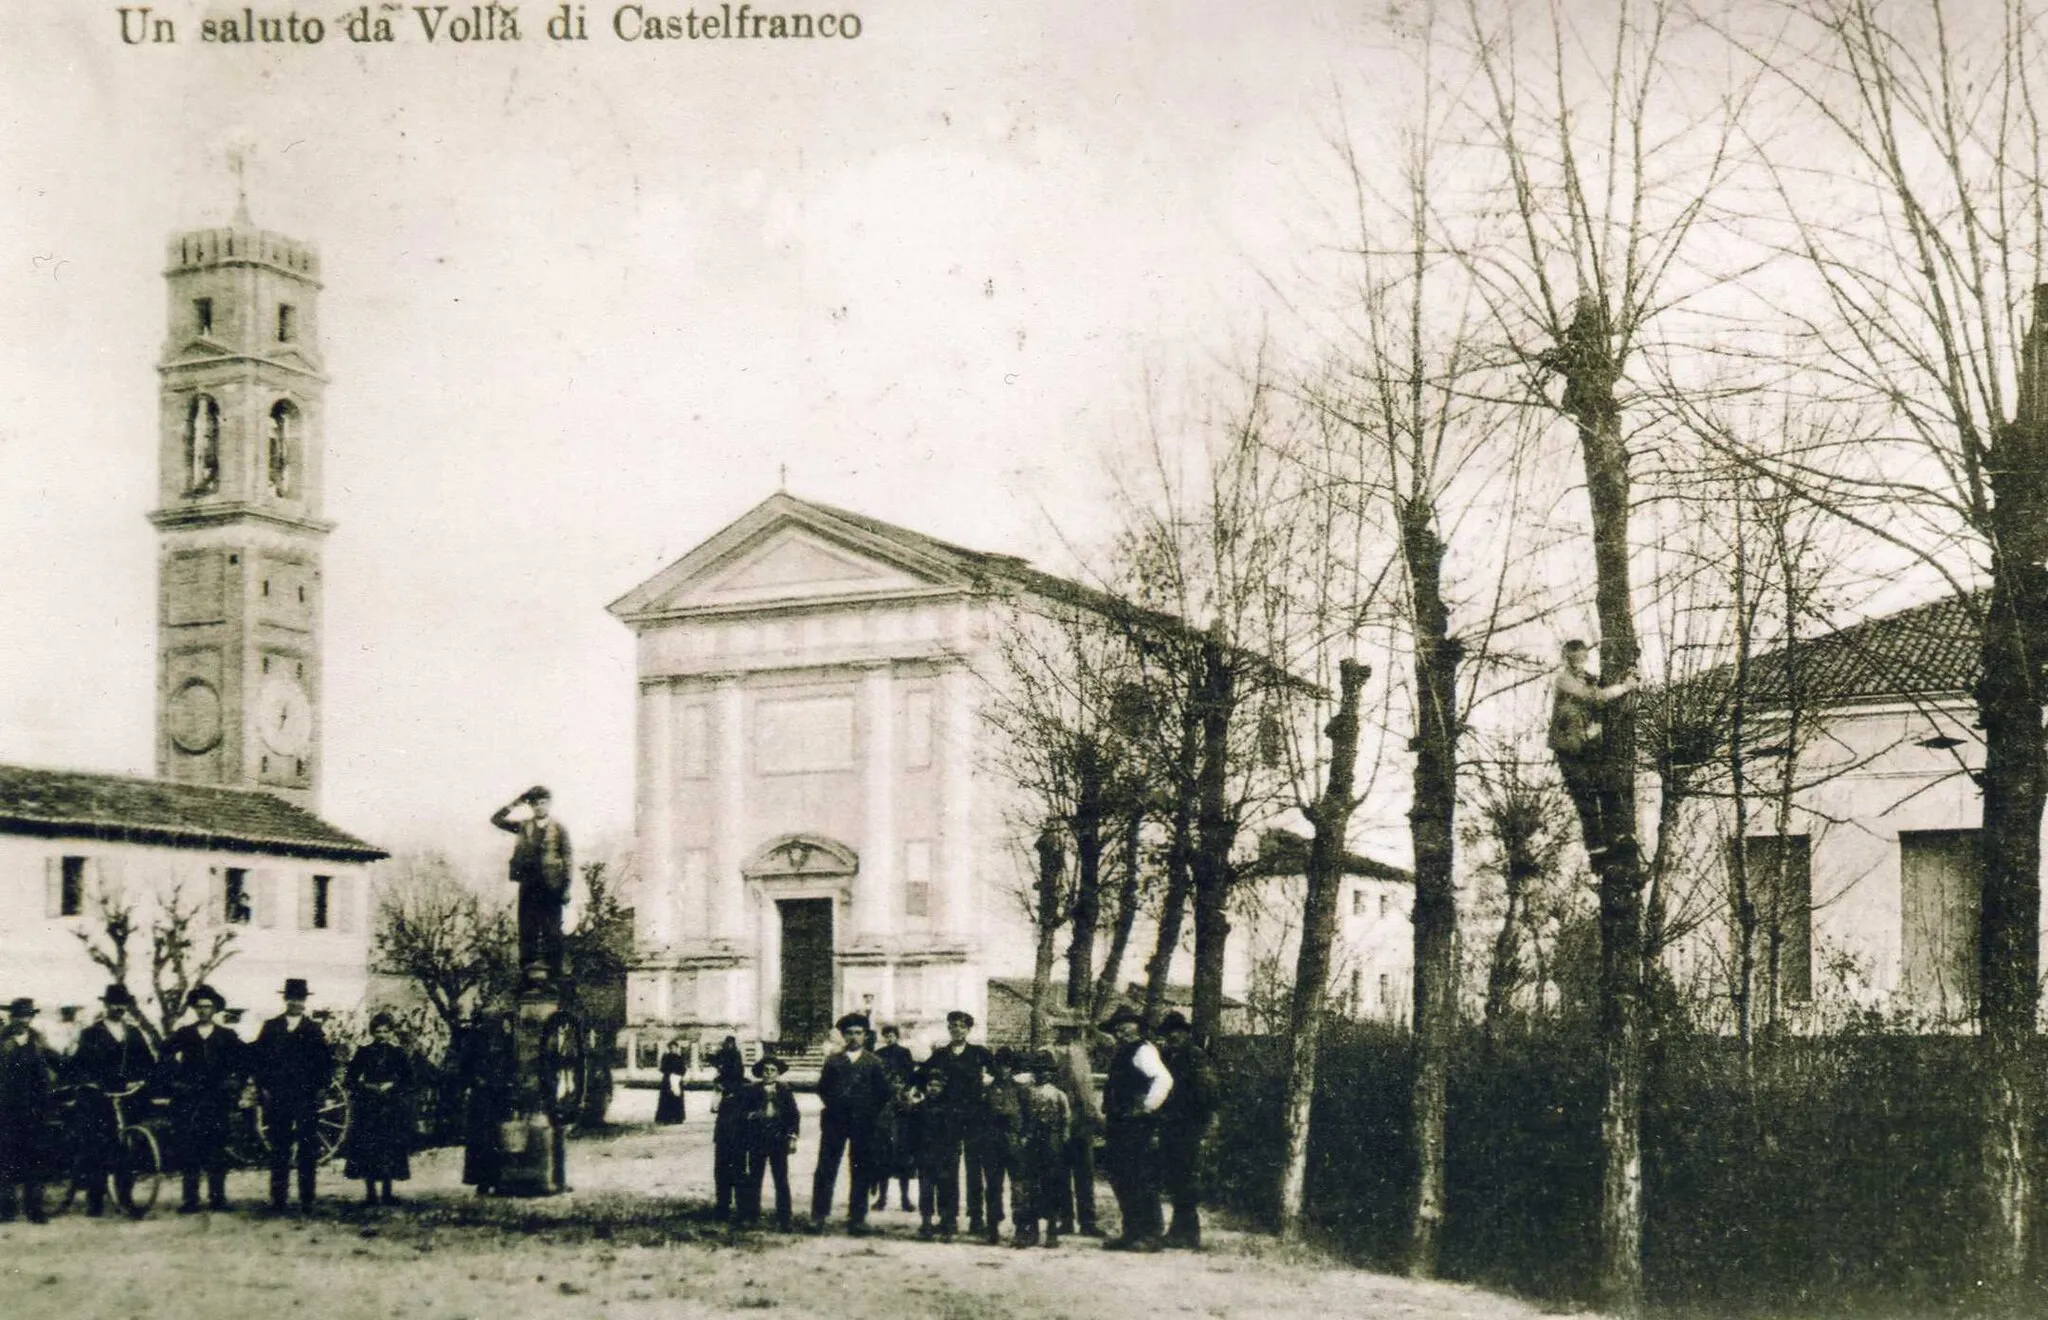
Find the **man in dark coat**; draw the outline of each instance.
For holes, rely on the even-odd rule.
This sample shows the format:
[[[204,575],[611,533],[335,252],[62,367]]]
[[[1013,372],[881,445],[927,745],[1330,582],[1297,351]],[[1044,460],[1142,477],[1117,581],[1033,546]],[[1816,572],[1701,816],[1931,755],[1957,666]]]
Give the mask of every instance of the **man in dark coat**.
[[[317,1167],[322,1156],[318,1122],[323,1096],[333,1076],[333,1056],[320,1025],[305,1012],[309,989],[302,978],[288,978],[284,987],[285,1012],[264,1022],[253,1048],[252,1070],[260,1092],[270,1146],[270,1206],[273,1211],[285,1210],[291,1170],[296,1163],[300,1209],[310,1212],[316,1193]]]
[[[727,1036],[714,1056],[715,1082],[717,1097],[714,1103],[713,1144],[716,1215],[721,1220],[730,1218],[735,1212],[748,1165],[745,1117],[748,1086],[742,1052],[734,1036]]]
[[[1163,1242],[1166,1246],[1200,1250],[1201,1243],[1199,1207],[1202,1185],[1203,1144],[1218,1105],[1214,1072],[1206,1053],[1195,1041],[1187,1017],[1176,1010],[1161,1019],[1161,1059],[1173,1079],[1173,1086],[1159,1112],[1159,1158],[1166,1192],[1172,1208],[1172,1218]]]
[[[33,1000],[18,997],[8,1005],[8,1020],[0,1029],[0,1222],[11,1221],[24,1211],[30,1223],[45,1223],[43,1183],[51,1161],[49,1145],[50,1126],[54,1117],[53,1078],[48,1046],[31,1024],[37,1010]]]
[[[132,1092],[153,1078],[157,1064],[156,1051],[130,1016],[136,1007],[134,997],[124,984],[109,985],[102,997],[103,1018],[82,1031],[70,1059],[69,1079],[80,1088],[74,1109],[73,1130],[78,1152],[78,1172],[85,1180],[88,1217],[104,1215],[107,1175],[122,1178],[119,1137],[119,1120],[113,1094]],[[116,1191],[125,1198],[128,1188],[120,1185]]]
[[[817,1088],[823,1104],[819,1153],[812,1187],[812,1230],[821,1230],[829,1215],[842,1153],[850,1153],[848,1232],[856,1236],[865,1235],[870,1189],[875,1173],[873,1148],[876,1122],[890,1099],[890,1082],[884,1065],[868,1048],[869,1019],[851,1012],[834,1024],[845,1042],[845,1049],[825,1059]]]
[[[518,886],[517,921],[520,965],[529,982],[540,981],[542,973],[551,984],[560,980],[563,973],[562,917],[573,874],[571,843],[566,829],[550,816],[552,797],[547,787],[535,785],[492,815],[491,824],[518,836],[509,865],[509,879]],[[514,815],[523,806],[527,811],[516,821]]]
[[[1162,1230],[1157,1167],[1157,1115],[1174,1086],[1171,1077],[1153,1044],[1144,1038],[1143,1018],[1128,1005],[1119,1007],[1102,1026],[1117,1042],[1106,1075],[1103,1098],[1106,1133],[1104,1159],[1121,1214],[1122,1235],[1104,1243],[1105,1249],[1153,1252],[1160,1250]]]
[[[786,1065],[770,1053],[754,1063],[752,1071],[757,1083],[747,1088],[741,1105],[747,1166],[738,1188],[736,1223],[750,1226],[760,1218],[763,1176],[772,1173],[778,1228],[787,1231],[792,1227],[792,1201],[787,1162],[796,1147],[800,1129],[800,1115],[792,1088],[781,1080]]]
[[[961,1193],[960,1170],[964,1156],[968,1175],[967,1199],[971,1233],[985,1232],[982,1163],[983,1132],[987,1121],[982,1078],[993,1073],[994,1061],[986,1047],[968,1041],[975,1019],[964,1011],[956,1010],[947,1014],[948,1043],[935,1049],[919,1071],[924,1098],[921,1113],[924,1161],[920,1176],[921,1236],[932,1236],[934,1211],[939,1218],[935,1232],[943,1240],[956,1234]]]
[[[228,1164],[227,1145],[246,1071],[245,1046],[235,1032],[213,1020],[226,1001],[211,986],[201,983],[188,992],[186,1002],[195,1020],[174,1032],[165,1050],[174,1132],[182,1169],[183,1193],[180,1214],[198,1213],[200,1172],[206,1173],[210,1209],[226,1210],[225,1183]]]

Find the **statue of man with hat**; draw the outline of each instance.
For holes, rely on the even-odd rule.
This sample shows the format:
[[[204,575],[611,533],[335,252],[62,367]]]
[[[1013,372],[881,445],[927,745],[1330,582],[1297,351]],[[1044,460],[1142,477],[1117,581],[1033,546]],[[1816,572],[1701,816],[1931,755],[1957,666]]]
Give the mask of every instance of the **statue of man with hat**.
[[[324,1094],[333,1076],[333,1056],[320,1025],[305,1012],[311,992],[304,978],[287,978],[281,993],[286,1010],[263,1024],[253,1048],[253,1071],[261,1097],[270,1149],[270,1208],[276,1213],[286,1209],[291,1170],[296,1163],[300,1210],[311,1211],[316,1192],[317,1168],[323,1154],[319,1134],[319,1114]]]
[[[72,1054],[69,1069],[70,1080],[81,1089],[74,1110],[74,1130],[79,1156],[79,1172],[85,1178],[88,1216],[97,1217],[104,1214],[107,1175],[121,1176],[118,1115],[111,1095],[136,1089],[153,1078],[157,1063],[156,1051],[132,1016],[136,1011],[136,1000],[124,983],[109,984],[102,996],[103,1016],[81,1033]],[[126,1187],[116,1189],[125,1197]]]
[[[6,1023],[0,1026],[0,1222],[11,1221],[24,1212],[31,1223],[44,1223],[43,1182],[50,1163],[48,1132],[54,1109],[52,1069],[47,1044],[32,1024],[38,1008],[31,998],[15,998],[8,1006]]]
[[[563,971],[562,919],[574,872],[570,838],[562,824],[551,816],[552,796],[548,788],[536,784],[496,811],[490,819],[495,827],[518,835],[509,864],[509,879],[519,887],[517,915],[520,966],[530,984],[544,977],[551,983],[560,981]]]
[[[182,1168],[183,1192],[180,1214],[199,1213],[199,1179],[203,1171],[207,1180],[209,1209],[226,1210],[227,1143],[246,1071],[245,1045],[234,1031],[214,1020],[226,1000],[208,984],[200,983],[186,993],[186,1005],[195,1020],[175,1030],[165,1048],[177,1158]]]

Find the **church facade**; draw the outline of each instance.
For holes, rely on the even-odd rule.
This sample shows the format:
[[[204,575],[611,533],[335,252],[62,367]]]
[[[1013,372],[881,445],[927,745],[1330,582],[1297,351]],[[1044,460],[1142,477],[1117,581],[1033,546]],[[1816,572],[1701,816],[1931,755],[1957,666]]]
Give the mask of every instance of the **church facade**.
[[[175,908],[202,949],[224,936],[233,953],[210,978],[235,1007],[268,1012],[286,975],[312,980],[320,1006],[354,1008],[368,982],[368,865],[386,854],[320,819],[322,544],[333,526],[322,517],[324,377],[318,347],[319,258],[309,245],[253,226],[240,211],[231,225],[177,234],[167,250],[167,335],[158,367],[158,508],[148,515],[158,534],[155,779],[0,765],[0,962],[5,996],[29,995],[71,1017],[90,1004],[108,978],[81,947],[80,934],[103,940],[107,905],[133,911],[130,988],[149,1001],[150,929]]]
[[[974,552],[842,510],[777,493],[610,608],[637,635],[639,699],[636,908],[638,964],[628,977],[628,1020],[638,1035],[715,1040],[725,1034],[801,1048],[822,1041],[839,1012],[864,1008],[913,1037],[940,1035],[947,1010],[962,1008],[985,1020],[990,977],[1030,975],[1034,933],[1017,898],[1028,854],[1005,827],[1005,786],[983,757],[981,712],[1005,600],[1035,577],[1021,561]]]

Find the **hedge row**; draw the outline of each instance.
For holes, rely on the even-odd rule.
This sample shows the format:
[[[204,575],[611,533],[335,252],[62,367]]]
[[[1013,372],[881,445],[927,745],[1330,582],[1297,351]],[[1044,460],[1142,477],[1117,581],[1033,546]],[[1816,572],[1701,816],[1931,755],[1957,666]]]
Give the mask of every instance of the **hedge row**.
[[[1692,1035],[1661,1040],[1651,1048],[1644,1114],[1646,1279],[1653,1301],[1684,1310],[1914,1311],[1965,1303],[1976,1291],[1983,1095],[1974,1040],[1861,1034],[1760,1048],[1749,1071],[1730,1040]],[[1597,1044],[1586,1032],[1558,1025],[1491,1044],[1473,1035],[1458,1042],[1449,1088],[1449,1204],[1443,1262],[1445,1275],[1559,1301],[1589,1299],[1597,1273],[1602,1081]],[[1410,1038],[1397,1030],[1347,1024],[1333,1031],[1320,1058],[1308,1181],[1308,1219],[1324,1235],[1365,1262],[1394,1269],[1402,1259],[1415,1169],[1409,1142]],[[1227,1042],[1218,1066],[1230,1080],[1218,1128],[1213,1199],[1270,1223],[1280,1163],[1284,1044],[1270,1039]]]

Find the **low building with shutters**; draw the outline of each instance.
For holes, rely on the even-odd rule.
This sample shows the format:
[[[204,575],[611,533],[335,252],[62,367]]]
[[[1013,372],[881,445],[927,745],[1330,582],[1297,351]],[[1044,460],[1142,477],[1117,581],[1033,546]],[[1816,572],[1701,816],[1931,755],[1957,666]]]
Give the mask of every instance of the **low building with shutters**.
[[[128,984],[155,1017],[151,979],[151,929],[172,905],[194,913],[190,931],[202,949],[227,934],[232,956],[207,979],[252,1020],[275,1012],[286,976],[304,977],[314,989],[313,1008],[352,1012],[362,1006],[368,983],[369,865],[386,854],[267,791],[180,784],[142,778],[0,765],[0,998],[33,997],[42,1009],[41,1021],[61,1041],[69,1021],[90,1021],[109,975],[87,955],[81,935],[105,945],[108,904],[133,910]]]

